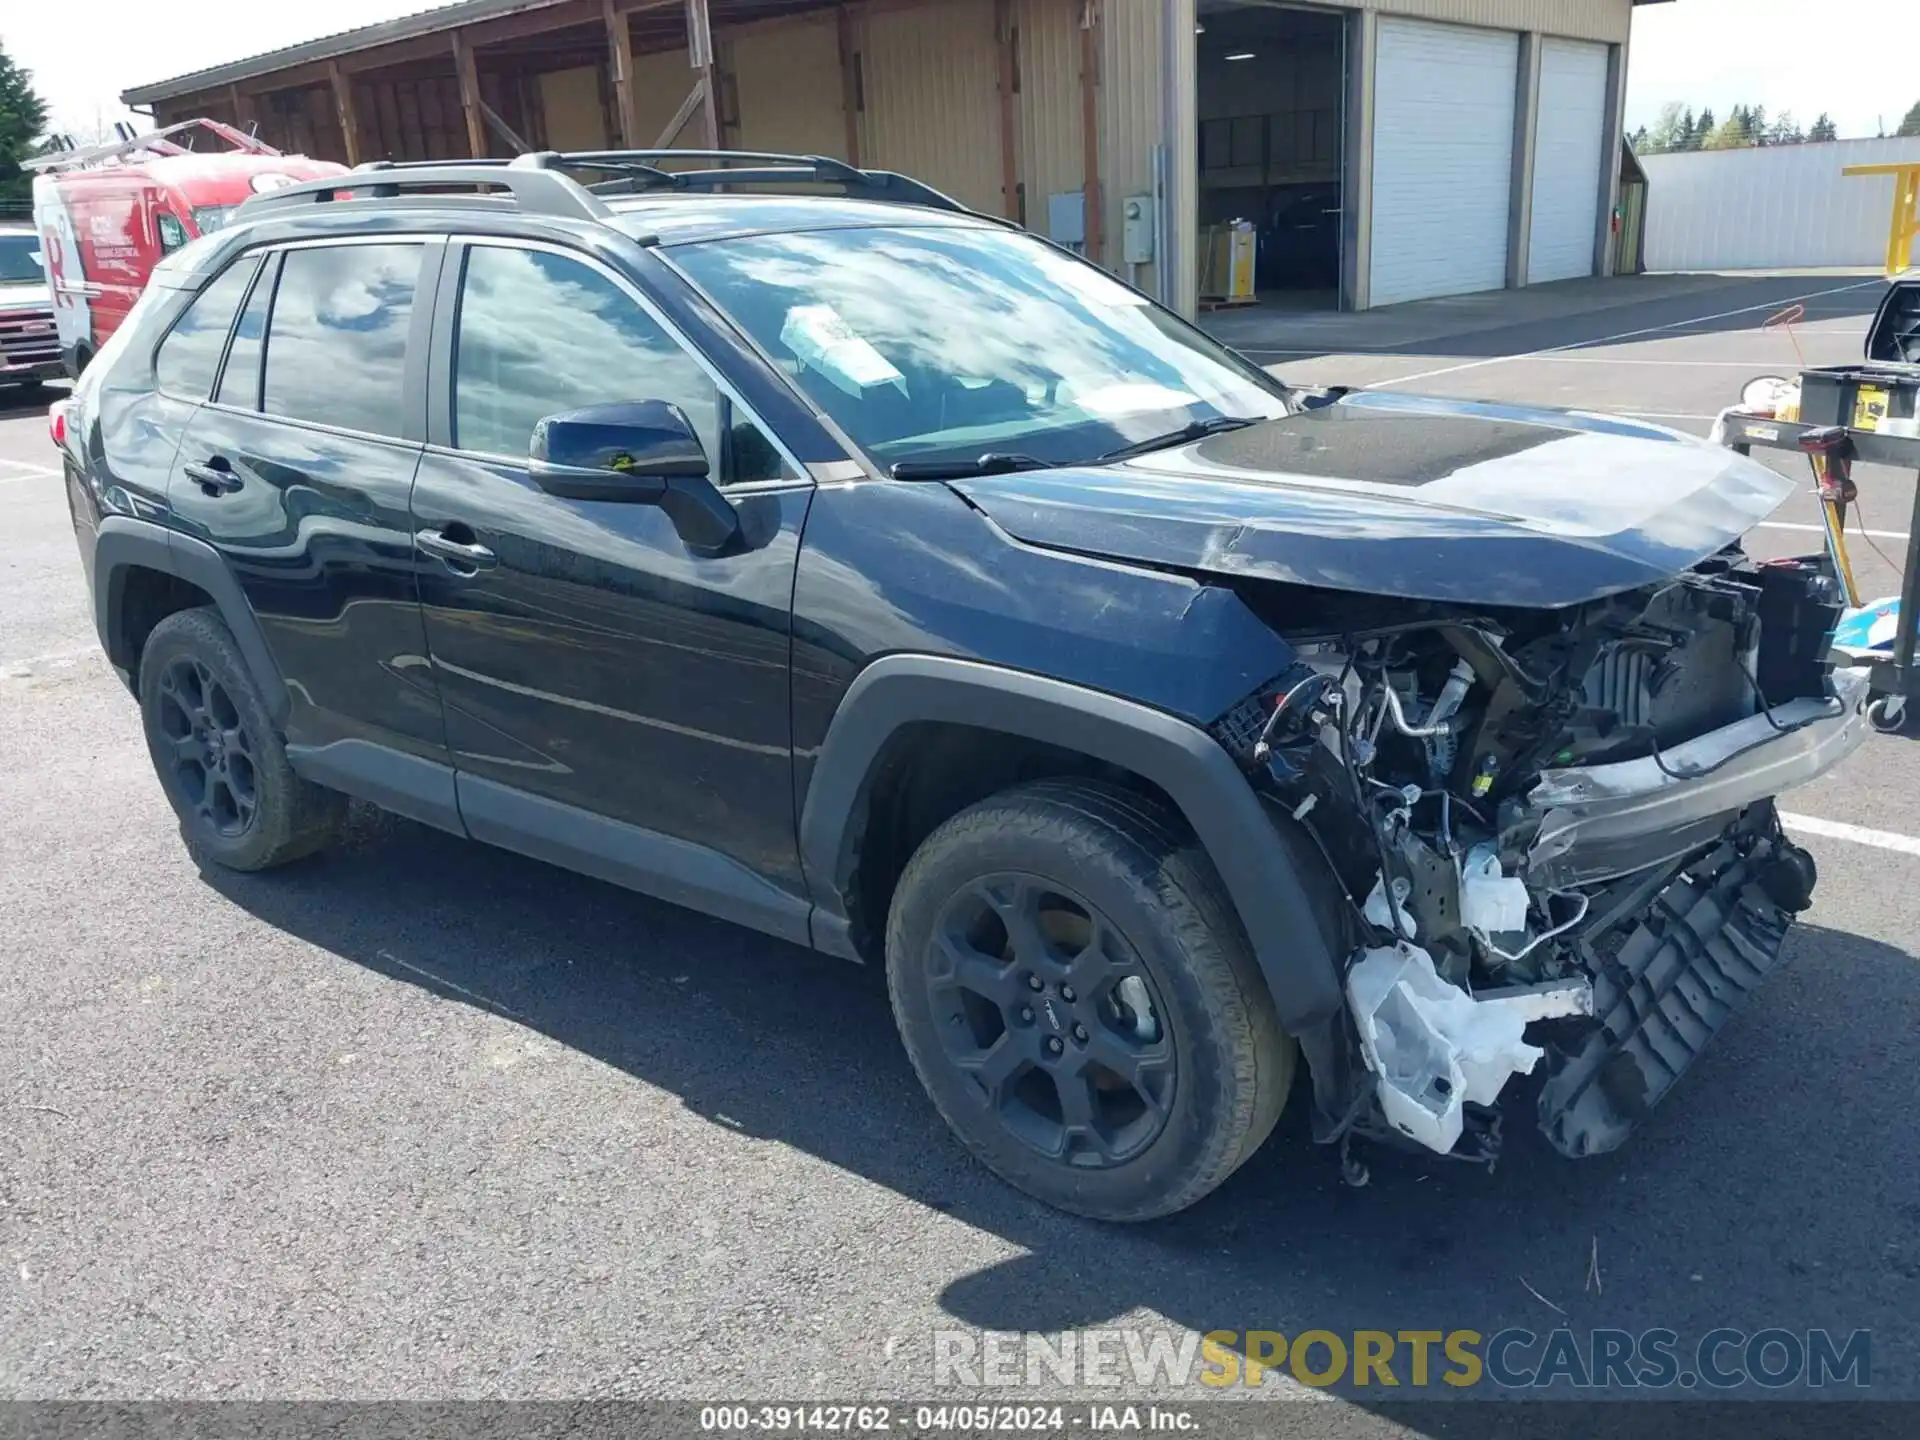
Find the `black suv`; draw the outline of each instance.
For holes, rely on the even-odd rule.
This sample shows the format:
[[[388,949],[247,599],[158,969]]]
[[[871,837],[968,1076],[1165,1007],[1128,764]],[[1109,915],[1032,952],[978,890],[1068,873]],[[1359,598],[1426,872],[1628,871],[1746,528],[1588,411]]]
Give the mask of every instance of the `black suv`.
[[[1737,543],[1791,488],[1769,469],[1655,426],[1586,415],[1286,386],[1093,265],[902,177],[811,157],[610,152],[476,164],[375,167],[248,200],[230,226],[177,252],[80,383],[67,412],[65,479],[105,651],[138,697],[154,762],[191,847],[219,865],[258,870],[312,854],[334,836],[349,797],[885,969],[904,1045],[934,1102],[975,1155],[1049,1204],[1112,1220],[1163,1215],[1205,1196],[1266,1139],[1306,1058],[1314,1132],[1490,1158],[1501,1088],[1544,1059],[1539,1120],[1566,1154],[1614,1147],[1773,962],[1814,881],[1810,858],[1783,838],[1769,797],[1833,764],[1864,736],[1862,677],[1828,665],[1834,586],[1822,563],[1752,564]]]

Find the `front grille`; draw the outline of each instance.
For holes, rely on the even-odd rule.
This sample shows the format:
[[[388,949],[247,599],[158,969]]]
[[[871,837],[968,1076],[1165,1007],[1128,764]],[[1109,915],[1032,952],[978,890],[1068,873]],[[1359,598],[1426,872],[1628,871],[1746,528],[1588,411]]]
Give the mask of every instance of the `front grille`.
[[[36,310],[16,311],[0,314],[0,366],[15,368],[59,362],[60,349],[51,306]]]

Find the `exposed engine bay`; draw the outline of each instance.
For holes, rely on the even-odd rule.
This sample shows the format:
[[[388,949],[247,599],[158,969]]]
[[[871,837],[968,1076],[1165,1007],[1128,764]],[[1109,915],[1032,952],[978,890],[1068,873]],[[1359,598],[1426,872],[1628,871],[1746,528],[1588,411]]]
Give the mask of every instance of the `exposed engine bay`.
[[[1340,1056],[1314,1055],[1317,1136],[1327,1142],[1362,1135],[1490,1163],[1501,1140],[1496,1102],[1512,1076],[1542,1071],[1539,1123],[1557,1149],[1574,1157],[1615,1149],[1776,961],[1791,916],[1808,906],[1816,877],[1812,857],[1782,835],[1771,798],[1825,771],[1865,739],[1865,673],[1831,667],[1826,645],[1841,608],[1830,573],[1815,560],[1757,564],[1730,548],[1659,584],[1559,610],[1481,610],[1321,593],[1305,627],[1295,592],[1284,619],[1298,663],[1217,722],[1213,733],[1242,762],[1267,802],[1307,830],[1345,893],[1347,1031]]]

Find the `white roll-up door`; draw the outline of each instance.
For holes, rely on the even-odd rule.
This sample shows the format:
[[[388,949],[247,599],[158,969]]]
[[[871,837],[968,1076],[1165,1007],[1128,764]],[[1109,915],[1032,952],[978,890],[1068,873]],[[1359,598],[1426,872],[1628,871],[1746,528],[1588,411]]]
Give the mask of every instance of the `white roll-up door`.
[[[1527,279],[1531,283],[1589,276],[1594,270],[1606,121],[1608,49],[1603,45],[1548,38],[1541,48]]]
[[[1373,305],[1500,288],[1506,284],[1519,35],[1383,17],[1379,22],[1375,79],[1370,301]]]

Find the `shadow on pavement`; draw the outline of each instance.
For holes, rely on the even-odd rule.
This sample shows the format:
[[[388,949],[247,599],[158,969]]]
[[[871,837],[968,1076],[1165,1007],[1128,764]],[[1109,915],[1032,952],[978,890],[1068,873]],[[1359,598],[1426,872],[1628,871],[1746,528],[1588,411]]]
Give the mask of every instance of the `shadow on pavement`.
[[[939,1298],[956,1323],[998,1330],[1051,1332],[1157,1315],[1198,1331],[1409,1329],[1668,1327],[1693,1340],[1716,1326],[1872,1329],[1875,1395],[1920,1395],[1915,1337],[1920,1295],[1920,1163],[1914,1144],[1912,1047],[1920,1018],[1920,967],[1902,951],[1846,933],[1803,927],[1784,964],[1623,1152],[1578,1164],[1559,1159],[1533,1129],[1527,1104],[1509,1106],[1506,1155],[1495,1173],[1429,1156],[1367,1151],[1371,1185],[1343,1187],[1332,1152],[1309,1144],[1297,1092],[1275,1138],[1218,1193],[1186,1213],[1142,1227],[1108,1227],[1055,1214],[1005,1187],[966,1157],[924,1097],[895,1037],[883,984],[871,973],[665,904],[356,807],[350,842],[325,858],[262,877],[209,870],[206,881],[261,920],[356,963],[459,1004],[486,1007],[673,1094],[718,1125],[789,1145],[1017,1244],[1026,1253],[953,1282]]]

